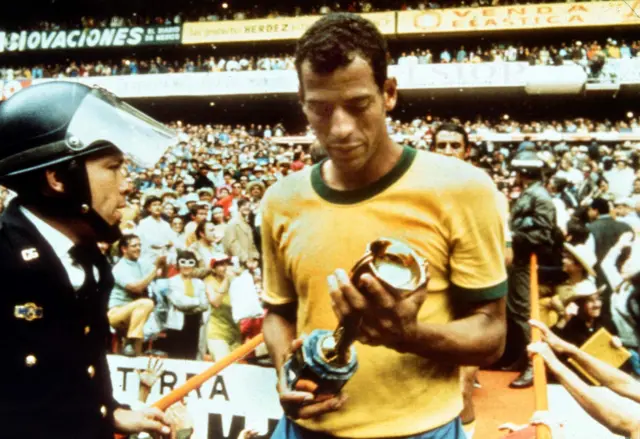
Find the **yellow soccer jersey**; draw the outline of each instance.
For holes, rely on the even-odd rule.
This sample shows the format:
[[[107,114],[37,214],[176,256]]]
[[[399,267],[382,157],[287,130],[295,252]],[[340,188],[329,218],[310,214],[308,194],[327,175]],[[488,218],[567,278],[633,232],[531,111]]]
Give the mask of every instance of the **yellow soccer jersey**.
[[[282,180],[269,189],[263,201],[262,230],[265,286],[262,300],[273,305],[297,302],[297,335],[305,335],[316,329],[335,329],[338,322],[332,310],[328,293],[327,276],[340,267],[348,272],[364,252],[368,243],[380,237],[388,237],[404,241],[429,261],[431,277],[427,299],[419,314],[420,321],[441,324],[452,321],[452,301],[476,302],[502,298],[507,292],[504,262],[504,226],[498,208],[495,185],[484,172],[457,159],[406,148],[400,160],[391,172],[373,185],[364,189],[344,192],[331,189],[322,180],[320,165],[305,169]],[[356,438],[406,436],[434,429],[447,423],[459,415],[462,405],[458,368],[409,354],[402,354],[384,347],[373,347],[355,343],[360,368],[344,388],[350,399],[340,411],[325,415],[316,420],[296,421],[305,428],[328,432],[336,436]]]

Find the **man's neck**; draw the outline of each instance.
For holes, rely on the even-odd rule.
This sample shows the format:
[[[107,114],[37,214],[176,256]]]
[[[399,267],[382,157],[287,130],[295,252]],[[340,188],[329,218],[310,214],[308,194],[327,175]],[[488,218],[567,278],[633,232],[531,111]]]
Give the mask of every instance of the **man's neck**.
[[[583,276],[582,273],[570,273],[569,276],[569,280],[570,284],[574,285],[577,284],[583,280]]]
[[[355,190],[368,186],[379,180],[393,169],[401,158],[404,148],[387,137],[387,141],[381,145],[374,155],[364,167],[359,172],[353,173],[343,173],[339,168],[335,166],[332,160],[328,160],[325,165],[323,171],[323,175],[326,184],[336,190],[344,190],[342,191]]]
[[[151,218],[156,221],[161,221],[161,215],[153,215],[152,213]]]

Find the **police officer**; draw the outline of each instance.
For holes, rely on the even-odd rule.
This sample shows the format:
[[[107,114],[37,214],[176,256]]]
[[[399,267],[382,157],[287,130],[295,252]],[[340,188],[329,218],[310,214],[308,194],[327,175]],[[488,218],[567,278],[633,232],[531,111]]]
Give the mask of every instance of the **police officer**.
[[[548,168],[547,163],[541,159],[535,151],[525,149],[515,155],[510,166],[516,173],[516,184],[522,188],[522,193],[513,206],[511,212],[511,219],[513,262],[509,275],[510,290],[507,299],[507,319],[511,333],[509,338],[515,341],[515,352],[518,358],[513,368],[522,373],[509,385],[513,388],[525,388],[533,385],[533,370],[528,358],[526,347],[530,342],[530,328],[528,322],[530,315],[530,259],[532,254],[537,254],[539,267],[548,267],[550,271],[561,264],[561,251],[564,237],[557,226],[556,211],[553,202],[543,183],[543,179]],[[540,282],[544,284],[545,280],[541,275]]]
[[[165,415],[155,408],[133,411],[114,400],[106,352],[110,332],[107,317],[107,300],[113,284],[110,266],[97,248],[97,241],[114,242],[119,236],[119,208],[124,207],[126,191],[125,156],[142,166],[152,166],[175,140],[174,134],[162,125],[129,106],[107,91],[75,83],[58,81],[30,87],[14,95],[0,106],[0,183],[18,193],[0,219],[0,344],[3,380],[0,390],[1,437],[48,438],[113,438],[113,433],[169,432]]]

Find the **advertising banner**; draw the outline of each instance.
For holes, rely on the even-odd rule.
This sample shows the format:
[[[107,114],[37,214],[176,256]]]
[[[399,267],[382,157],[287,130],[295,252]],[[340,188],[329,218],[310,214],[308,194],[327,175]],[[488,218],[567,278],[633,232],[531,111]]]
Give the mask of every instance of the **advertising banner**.
[[[411,89],[418,90],[435,88],[439,89],[467,87],[521,87],[525,85],[525,73],[529,67],[527,62],[493,62],[491,63],[465,64],[435,64],[417,65],[409,68],[396,66],[391,66],[388,73],[398,79],[399,89]]]
[[[245,42],[275,40],[296,40],[315,22],[322,16],[301,16],[299,17],[288,17],[268,19],[236,20],[209,22],[188,22],[184,24],[182,42],[184,44],[197,44],[231,42]],[[364,17],[372,21],[384,35],[395,34],[395,12],[378,12],[361,14]]]
[[[185,73],[133,75],[103,77],[65,78],[66,81],[75,81],[89,85],[96,85],[104,88],[123,98],[151,97],[194,96],[219,96],[234,95],[296,93],[298,88],[297,75],[295,71],[248,71],[244,72]],[[33,84],[51,80],[35,80]]]
[[[276,387],[276,375],[274,369],[245,365],[231,365],[218,375],[203,384],[201,388],[190,393],[184,401],[194,426],[193,439],[237,439],[240,432],[244,429],[254,429],[264,438],[269,438],[282,414]],[[143,405],[138,399],[140,382],[138,372],[147,368],[149,359],[144,357],[132,358],[120,356],[109,356],[108,360],[110,368],[115,399],[134,408]],[[192,377],[211,367],[212,363],[202,362],[164,359],[163,364],[163,372],[152,388],[146,405],[152,404]]]
[[[59,50],[106,47],[127,47],[160,45],[179,44],[181,40],[181,26],[150,26],[146,27],[115,27],[68,30],[8,32],[0,31],[0,53],[7,52],[41,51],[50,50]]]
[[[433,9],[422,11],[406,11],[398,12],[397,34],[427,34],[475,32],[534,29],[607,26],[640,25],[640,0],[628,1],[565,3],[472,8]]]

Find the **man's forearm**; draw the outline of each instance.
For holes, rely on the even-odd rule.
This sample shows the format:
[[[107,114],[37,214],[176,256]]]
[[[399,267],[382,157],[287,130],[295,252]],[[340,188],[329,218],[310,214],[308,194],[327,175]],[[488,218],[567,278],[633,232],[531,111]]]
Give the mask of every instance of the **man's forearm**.
[[[156,271],[157,269],[154,265],[154,269],[144,278],[137,282],[132,283],[127,285],[126,288],[127,292],[134,294],[141,294],[145,292],[150,283],[154,280],[156,276]]]
[[[640,385],[630,376],[616,368],[584,352],[577,347],[573,347],[569,353],[570,358],[572,358],[588,373],[604,386],[623,396],[628,397],[640,403]]]
[[[263,332],[266,345],[277,372],[279,371],[284,363],[296,334],[296,325],[295,321],[291,321],[272,311],[268,311],[263,322]]]
[[[401,351],[412,353],[427,358],[436,358],[440,361],[453,364],[485,366],[493,363],[499,359],[504,350],[506,331],[506,326],[504,320],[482,314],[474,314],[468,317],[445,324],[435,324],[423,323],[419,324],[416,336],[410,341],[400,347]]]
[[[636,417],[631,412],[624,409],[620,404],[616,404],[612,401],[605,398],[603,394],[587,384],[583,381],[571,370],[559,361],[555,361],[547,364],[549,368],[558,379],[563,386],[586,412],[596,420],[614,433],[621,435],[630,435],[637,429],[637,425]]]

